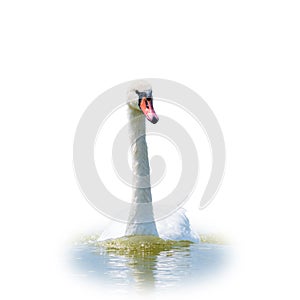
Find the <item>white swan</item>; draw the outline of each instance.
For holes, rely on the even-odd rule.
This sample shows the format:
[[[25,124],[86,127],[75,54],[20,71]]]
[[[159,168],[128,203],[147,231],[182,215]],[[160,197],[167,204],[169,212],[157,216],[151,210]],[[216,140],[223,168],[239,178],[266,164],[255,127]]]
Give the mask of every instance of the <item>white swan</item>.
[[[145,137],[146,132],[145,117],[154,124],[158,122],[158,118],[153,107],[152,89],[150,85],[143,81],[139,81],[134,83],[129,89],[127,95],[129,111],[129,136],[131,147],[132,161],[133,183],[134,186],[133,191],[131,208],[126,231],[126,235],[151,235],[158,236],[158,234],[153,214],[150,178],[150,170],[149,166],[147,145]],[[140,223],[147,218],[147,222]]]
[[[134,187],[133,190],[132,203],[127,225],[116,223],[110,225],[108,229],[104,231],[100,237],[101,240],[120,237],[126,235],[148,235],[159,236],[160,238],[174,240],[188,240],[194,242],[198,242],[200,237],[191,229],[189,221],[185,214],[184,209],[181,209],[169,217],[156,223],[153,215],[149,165],[147,145],[145,137],[146,130],[145,118],[154,124],[158,122],[159,118],[155,112],[153,105],[152,89],[150,84],[144,81],[135,81],[128,90],[127,96],[129,117],[129,137],[131,145],[132,160],[133,182]],[[142,223],[141,220],[145,220],[146,217],[147,222]]]

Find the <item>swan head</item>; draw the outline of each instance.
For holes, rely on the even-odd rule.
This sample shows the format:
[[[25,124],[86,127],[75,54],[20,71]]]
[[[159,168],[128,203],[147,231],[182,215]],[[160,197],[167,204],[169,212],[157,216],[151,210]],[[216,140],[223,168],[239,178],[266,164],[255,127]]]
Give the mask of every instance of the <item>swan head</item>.
[[[144,81],[137,81],[132,84],[128,90],[127,97],[128,105],[130,108],[140,112],[143,113],[147,120],[154,124],[158,122],[159,119],[154,109],[153,104],[152,88],[150,84],[148,82]]]

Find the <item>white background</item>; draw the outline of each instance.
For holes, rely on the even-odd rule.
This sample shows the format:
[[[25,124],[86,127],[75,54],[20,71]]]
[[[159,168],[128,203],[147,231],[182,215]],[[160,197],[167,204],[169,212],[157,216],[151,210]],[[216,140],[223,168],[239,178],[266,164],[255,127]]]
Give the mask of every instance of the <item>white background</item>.
[[[72,236],[95,226],[101,227],[107,220],[89,206],[80,192],[73,174],[72,157],[73,138],[79,118],[89,103],[105,90],[119,83],[137,78],[152,77],[171,79],[187,85],[203,97],[214,111],[224,132],[227,151],[226,172],[222,186],[214,202],[206,210],[198,211],[199,224],[208,224],[231,237],[235,245],[235,259],[224,273],[208,283],[188,290],[189,295],[211,299],[228,298],[232,299],[277,298],[299,299],[299,189],[300,149],[299,136],[300,56],[299,29],[300,25],[298,1],[99,1],[1,1],[0,10],[1,52],[0,79],[1,119],[1,163],[1,299],[52,299],[56,298],[89,299],[109,298],[109,293],[72,278],[66,266],[65,251]]]

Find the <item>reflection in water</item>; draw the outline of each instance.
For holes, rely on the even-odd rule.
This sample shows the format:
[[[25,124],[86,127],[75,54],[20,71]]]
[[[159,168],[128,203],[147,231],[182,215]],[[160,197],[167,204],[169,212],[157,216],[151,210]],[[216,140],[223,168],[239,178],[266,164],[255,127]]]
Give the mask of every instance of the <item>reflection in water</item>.
[[[109,261],[110,270],[108,274],[111,279],[114,279],[116,274],[119,275],[117,270],[124,270],[125,279],[129,275],[132,279],[136,288],[139,290],[144,290],[156,287],[161,287],[174,286],[176,282],[177,282],[184,278],[191,266],[189,249],[189,245],[184,247],[165,251],[160,250],[143,253],[127,253],[124,257],[124,253],[116,253],[123,255],[121,256],[115,254],[114,252],[113,257],[117,258]],[[123,256],[125,259],[119,259]]]
[[[224,256],[229,246],[213,244],[187,244],[155,249],[140,251],[127,251],[115,249],[109,249],[89,244],[76,245],[72,250],[72,262],[76,268],[74,272],[78,275],[98,279],[110,286],[118,287],[121,290],[129,290],[133,288],[139,291],[143,291],[151,289],[165,289],[181,285],[191,281],[199,283],[204,276],[208,276],[212,271],[217,269],[222,264]]]
[[[128,256],[126,261],[124,263],[123,267],[129,270],[129,274],[127,275],[131,276],[135,284],[134,284],[137,289],[142,289],[142,290],[151,288],[155,287],[155,283],[154,272],[156,265],[157,256],[153,255],[145,255],[144,258],[141,254],[140,256]]]

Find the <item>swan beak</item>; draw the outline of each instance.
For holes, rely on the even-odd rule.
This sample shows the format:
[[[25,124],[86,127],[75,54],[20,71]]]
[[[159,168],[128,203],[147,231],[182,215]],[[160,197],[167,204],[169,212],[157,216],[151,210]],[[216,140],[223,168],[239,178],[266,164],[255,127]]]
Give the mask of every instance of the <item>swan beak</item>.
[[[140,107],[147,119],[148,120],[152,123],[155,124],[158,122],[159,118],[156,113],[153,107],[153,100],[154,99],[150,98],[143,97],[140,103]]]

